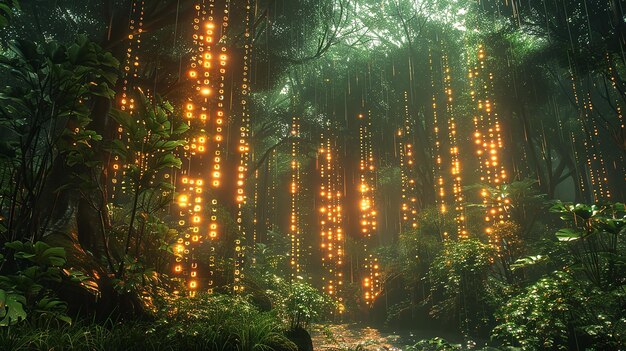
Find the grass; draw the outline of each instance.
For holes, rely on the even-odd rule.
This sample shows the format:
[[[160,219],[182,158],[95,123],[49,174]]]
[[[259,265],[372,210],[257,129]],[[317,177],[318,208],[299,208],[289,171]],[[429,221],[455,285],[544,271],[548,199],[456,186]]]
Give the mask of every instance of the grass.
[[[117,322],[110,319],[103,323],[96,323],[92,321],[80,321],[70,325],[53,321],[36,323],[31,321],[0,329],[0,350],[23,351],[38,350],[53,351],[68,350],[110,351],[125,350],[173,350],[258,351],[296,351],[296,346],[283,334],[283,325],[273,313],[259,311],[245,300],[213,295],[194,299],[183,299],[152,321]]]

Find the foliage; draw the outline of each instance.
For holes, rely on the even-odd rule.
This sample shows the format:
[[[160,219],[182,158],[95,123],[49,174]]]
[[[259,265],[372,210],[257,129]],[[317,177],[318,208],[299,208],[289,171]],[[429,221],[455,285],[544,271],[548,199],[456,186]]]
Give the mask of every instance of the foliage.
[[[120,261],[117,277],[123,276],[127,260],[133,261],[138,259],[141,246],[145,238],[146,227],[149,219],[155,220],[154,216],[156,212],[163,209],[172,199],[173,184],[166,178],[162,176],[172,169],[181,167],[182,162],[176,155],[177,149],[187,143],[181,137],[189,128],[187,124],[181,123],[176,124],[169,119],[174,108],[168,103],[160,101],[151,103],[143,94],[139,94],[137,111],[132,115],[119,110],[114,110],[112,115],[115,120],[123,129],[128,141],[124,142],[117,139],[113,140],[110,151],[114,155],[119,157],[119,163],[124,169],[124,175],[119,188],[128,190],[120,195],[127,195],[130,199],[129,218],[126,227],[126,233],[122,243],[124,260]],[[134,241],[135,251],[134,255],[127,257]]]
[[[66,285],[72,281],[78,281],[84,286],[91,286],[80,274],[63,268],[66,263],[66,254],[64,249],[60,247],[52,247],[43,242],[27,242],[15,241],[6,243],[4,252],[14,259],[7,261],[3,256],[1,262],[5,272],[7,266],[15,267],[14,273],[10,274],[0,275],[0,326],[10,326],[27,319],[31,321],[56,320],[70,324],[72,320],[66,315],[67,303],[59,299],[54,292],[63,281]]]
[[[41,323],[25,322],[0,330],[0,349],[15,350],[38,350],[65,349],[69,347],[74,350],[200,350],[241,351],[296,351],[295,345],[284,336],[281,323],[272,312],[260,312],[244,298],[221,295],[202,295],[192,298],[172,297],[168,303],[155,317],[154,321],[116,321],[109,319],[99,323],[91,320],[81,320],[74,324],[53,325],[49,322]]]
[[[7,26],[13,16],[16,9],[19,9],[19,4],[17,0],[2,0],[0,3],[0,28]]]
[[[557,271],[529,286],[521,293],[513,297],[498,310],[497,317],[500,323],[493,331],[495,337],[504,341],[516,343],[526,349],[553,350],[584,349],[585,345],[608,349],[616,348],[625,341],[626,322],[620,312],[619,300],[626,296],[624,291],[614,293],[615,295],[605,295],[588,283],[579,281],[567,272]]]
[[[601,206],[597,205],[571,204],[558,202],[552,207],[551,211],[559,214],[564,221],[568,224],[567,228],[560,229],[556,234],[557,239],[565,244],[569,252],[569,257],[554,257],[557,259],[561,259],[573,269],[581,272],[595,285],[604,290],[611,290],[626,284],[626,209],[622,203]]]
[[[457,323],[463,331],[473,333],[480,332],[480,328],[490,325],[491,319],[488,282],[489,273],[494,252],[489,246],[475,239],[468,239],[455,242],[451,241],[444,244],[444,248],[440,254],[434,261],[429,271],[429,278],[431,282],[434,299],[431,314],[436,317],[450,319],[452,323]]]
[[[306,281],[304,277],[298,276],[292,279],[288,267],[288,259],[289,243],[285,235],[271,231],[270,230],[267,234],[270,238],[269,245],[257,244],[254,254],[254,262],[246,279],[249,291],[258,298],[267,299],[279,318],[285,322],[289,330],[307,329],[311,323],[324,321],[331,315],[346,307],[341,306],[330,296],[323,293]]]
[[[301,277],[287,284],[285,291],[278,292],[283,296],[280,297],[278,311],[287,321],[288,326],[291,330],[302,329],[306,329],[311,322],[318,322],[330,315],[338,309],[345,308],[342,306],[336,306],[330,298],[322,293],[317,289],[303,281]]]
[[[497,312],[499,324],[494,330],[494,336],[509,343],[532,349],[566,349],[592,347],[612,349],[624,343],[626,327],[624,300],[624,260],[626,253],[624,242],[624,204],[596,205],[574,204],[556,202],[551,211],[560,215],[568,226],[556,232],[556,240],[546,244],[548,249],[540,254],[519,259],[514,266],[515,269],[543,264],[559,268],[555,272],[541,277],[504,303]]]
[[[284,174],[290,170],[289,130],[294,114],[302,118],[302,179],[312,178],[317,133],[327,125],[334,126],[340,162],[357,158],[355,116],[365,110],[371,115],[379,197],[382,238],[391,245],[380,250],[385,289],[382,294],[397,314],[432,304],[432,315],[472,333],[480,324],[490,325],[494,305],[503,304],[506,293],[515,304],[499,311],[516,325],[546,322],[557,330],[556,335],[539,335],[554,340],[550,347],[573,335],[589,339],[608,349],[619,340],[626,270],[623,205],[556,205],[553,210],[569,222],[554,238],[544,238],[552,219],[546,212],[546,198],[592,199],[597,195],[585,172],[603,169],[615,199],[625,194],[620,169],[625,145],[620,111],[625,101],[623,50],[624,22],[617,5],[598,0],[572,0],[560,6],[546,6],[544,1],[504,2],[500,1],[324,0],[282,1],[258,0],[252,17],[254,46],[250,145],[257,175],[255,233],[259,233],[255,266],[245,272],[250,291],[269,299],[275,316],[246,309],[234,311],[226,303],[247,303],[220,297],[176,301],[183,316],[161,312],[185,325],[197,323],[206,329],[181,330],[178,324],[172,338],[191,348],[217,348],[216,340],[248,350],[268,343],[280,317],[295,329],[323,316],[328,299],[300,280],[290,283],[286,276],[289,265],[284,247],[290,244],[274,218],[284,218],[283,194],[270,194],[286,184]],[[176,232],[165,210],[175,191],[165,175],[182,164],[178,157],[188,124],[176,125],[176,109],[190,93],[190,86],[181,89],[181,68],[191,54],[192,26],[185,26],[197,12],[192,3],[167,0],[142,4],[141,44],[127,50],[129,29],[124,20],[135,2],[61,2],[31,1],[20,11],[15,0],[1,0],[0,9],[1,41],[22,38],[1,53],[2,76],[8,81],[0,94],[0,241],[28,240],[37,243],[53,232],[79,239],[65,248],[80,251],[79,264],[92,265],[102,281],[112,280],[114,294],[103,299],[119,305],[125,296],[168,299],[173,290],[165,273]],[[477,43],[485,44],[492,102],[501,121],[504,149],[491,159],[514,171],[506,176],[522,180],[487,188],[488,196],[505,200],[505,209],[511,220],[491,227],[501,239],[496,256],[484,243],[481,208],[467,208],[468,229],[477,240],[443,243],[444,233],[454,233],[454,211],[442,216],[432,205],[435,201],[433,169],[448,167],[450,154],[434,155],[434,148],[451,151],[448,139],[432,140],[435,114],[444,122],[455,112],[464,182],[476,181],[479,165],[469,153],[476,105],[466,72],[474,65]],[[393,223],[399,212],[401,172],[399,165],[396,131],[409,119],[414,143],[416,195],[421,218],[415,229]],[[136,108],[132,115],[112,109],[119,62],[114,57],[136,61],[137,72],[126,88],[134,94],[136,85],[150,86],[152,96],[168,94],[174,105],[138,94]],[[3,277],[28,276],[30,267],[47,267],[10,253],[2,269]],[[247,39],[230,33],[220,41],[232,62],[240,64]],[[125,166],[113,204],[109,203],[108,160],[117,157]],[[523,302],[533,296],[532,288],[557,298],[572,298],[552,310]],[[0,294],[10,313],[30,304],[28,294],[6,288]],[[314,228],[314,194],[299,198],[302,228]],[[241,34],[242,3],[233,2],[229,30]],[[219,322],[191,307],[196,302],[224,319],[231,329],[222,335]],[[243,130],[228,121],[225,138],[231,148]],[[450,91],[442,91],[443,58],[449,59]],[[110,138],[109,116],[124,128],[122,139]],[[343,162],[344,179],[356,179],[357,162]],[[237,157],[224,153],[224,175],[235,171]],[[524,308],[535,309],[537,320],[525,320],[516,314]],[[240,70],[229,68],[228,91],[239,79]],[[218,250],[220,267],[228,266],[230,250]],[[88,277],[76,273],[72,279],[97,291]],[[234,223],[229,201],[224,207],[224,223]],[[230,325],[233,319],[254,320],[256,324]],[[352,209],[346,204],[346,226],[352,225]],[[219,238],[223,248],[231,243],[230,233]],[[524,335],[503,335],[520,344]],[[440,340],[432,340],[432,347],[450,347]],[[163,318],[159,330],[172,331]],[[243,209],[245,223],[249,221],[250,208]],[[558,308],[566,308],[570,315],[560,316]],[[530,331],[528,343],[539,344]],[[240,116],[236,106],[227,116]],[[444,101],[455,102],[446,112]],[[230,104],[239,97],[233,89]],[[95,216],[84,216],[86,206]]]
[[[114,94],[113,87],[117,78],[117,61],[112,55],[84,37],[80,37],[69,45],[61,45],[55,42],[38,45],[26,40],[18,40],[11,45],[9,51],[0,56],[0,67],[6,71],[7,82],[12,83],[0,89],[0,126],[2,130],[2,137],[0,157],[2,161],[2,191],[0,232],[6,241],[26,239],[40,240],[47,231],[54,202],[54,192],[64,184],[65,178],[60,175],[68,165],[64,159],[84,148],[89,148],[101,138],[91,127],[92,120],[91,109],[101,97],[112,98]]]
[[[154,329],[157,336],[163,333],[168,340],[175,340],[180,350],[207,347],[211,349],[258,351],[259,350],[295,350],[295,345],[284,336],[281,324],[272,312],[261,312],[244,298],[239,296],[231,297],[224,295],[208,295],[202,294],[193,298],[183,297],[176,299],[162,311],[162,318],[158,320]]]
[[[407,351],[453,351],[462,350],[461,345],[452,344],[441,338],[436,337],[431,339],[421,341],[411,346],[407,347]]]

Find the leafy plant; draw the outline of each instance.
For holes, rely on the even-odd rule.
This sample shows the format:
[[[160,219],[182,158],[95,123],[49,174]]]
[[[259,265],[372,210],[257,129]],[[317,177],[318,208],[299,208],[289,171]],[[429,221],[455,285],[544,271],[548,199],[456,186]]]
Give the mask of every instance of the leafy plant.
[[[519,342],[522,347],[536,349],[568,349],[568,342],[571,325],[570,317],[577,305],[582,304],[585,296],[569,275],[563,272],[557,272],[553,276],[544,278],[528,287],[525,292],[511,298],[498,313],[498,320],[502,321],[494,330],[494,335],[499,338],[510,338]]]
[[[334,312],[336,308],[341,308],[340,306],[336,306],[331,299],[309,284],[303,281],[301,277],[287,285],[282,297],[280,301],[279,310],[287,319],[290,330],[301,329],[306,329],[309,324],[314,321],[318,321]]]
[[[0,3],[0,28],[7,26],[13,16],[16,9],[19,9],[19,4],[17,0],[2,0]]]
[[[0,88],[0,126],[3,132],[0,150],[3,172],[0,180],[2,196],[0,202],[1,219],[0,233],[6,241],[29,239],[34,242],[41,239],[54,221],[52,217],[53,205],[58,197],[57,190],[65,184],[66,178],[61,176],[67,165],[66,161],[81,150],[90,148],[100,137],[92,128],[92,108],[101,97],[112,98],[115,94],[112,88],[116,83],[118,61],[83,35],[69,45],[61,45],[54,41],[39,46],[28,40],[17,40],[11,44],[9,50],[0,55],[0,67],[10,85]]]
[[[439,318],[445,318],[457,323],[461,330],[473,333],[480,332],[480,326],[487,326],[491,321],[489,283],[488,279],[494,253],[491,247],[475,239],[467,239],[456,242],[452,241],[446,242],[440,255],[434,261],[428,274],[432,285],[433,300],[432,315]]]
[[[197,342],[210,340],[209,349],[258,351],[256,350],[295,350],[295,345],[284,336],[282,325],[272,312],[261,312],[243,297],[238,296],[214,295],[201,294],[195,297],[181,297],[173,300],[167,309],[163,311],[163,317],[158,320],[155,326],[155,331],[164,335],[171,340],[176,340],[178,345],[186,345],[181,349],[198,349]]]
[[[595,285],[604,290],[611,290],[626,283],[626,232],[626,209],[624,204],[618,203],[604,206],[579,204],[572,204],[557,202],[550,210],[558,214],[570,227],[560,229],[556,234],[557,239],[566,245],[570,255],[561,259],[572,268],[582,272]]]
[[[3,261],[3,265],[8,264],[18,267],[14,274],[0,275],[0,326],[7,326],[15,324],[27,318],[33,319],[50,318],[59,320],[71,324],[71,319],[65,314],[67,306],[65,302],[58,299],[53,292],[52,287],[62,281],[65,276],[62,266],[66,263],[65,250],[59,247],[52,247],[42,242],[35,243],[15,241],[4,244],[14,260],[10,262]]]
[[[545,243],[547,250],[540,254],[519,259],[512,267],[517,268],[533,266],[538,263],[558,268],[555,272],[541,277],[504,303],[497,313],[499,324],[493,331],[495,337],[508,343],[532,349],[584,349],[590,347],[602,349],[614,349],[623,344],[626,337],[626,321],[624,317],[624,266],[626,250],[624,242],[624,204],[594,205],[557,203],[550,210],[560,215],[568,226],[556,232],[556,239]]]
[[[127,190],[120,195],[127,195],[130,201],[129,216],[122,244],[123,251],[120,255],[125,258],[120,261],[116,274],[119,279],[123,276],[127,267],[127,262],[137,260],[145,237],[148,219],[153,218],[156,212],[163,209],[172,199],[173,184],[160,175],[174,168],[180,168],[182,162],[176,155],[176,151],[186,143],[181,137],[190,127],[185,123],[173,124],[170,116],[174,109],[168,102],[158,101],[152,103],[140,92],[137,110],[133,115],[119,110],[114,110],[111,115],[124,131],[128,141],[124,142],[118,139],[114,140],[110,149],[112,154],[118,156],[124,171],[121,188]],[[135,248],[135,254],[129,256],[133,243]]]

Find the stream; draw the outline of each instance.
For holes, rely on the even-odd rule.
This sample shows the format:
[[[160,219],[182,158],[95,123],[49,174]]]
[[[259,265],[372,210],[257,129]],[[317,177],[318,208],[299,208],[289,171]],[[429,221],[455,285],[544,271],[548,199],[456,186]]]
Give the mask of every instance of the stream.
[[[332,350],[355,350],[361,345],[360,349],[371,351],[394,350],[402,350],[409,345],[413,345],[420,340],[429,339],[436,337],[441,337],[450,342],[461,343],[462,339],[457,335],[452,334],[446,335],[439,332],[433,332],[421,330],[407,330],[399,331],[383,330],[363,325],[355,324],[327,324],[323,325],[317,325],[312,328],[311,334],[315,351]]]

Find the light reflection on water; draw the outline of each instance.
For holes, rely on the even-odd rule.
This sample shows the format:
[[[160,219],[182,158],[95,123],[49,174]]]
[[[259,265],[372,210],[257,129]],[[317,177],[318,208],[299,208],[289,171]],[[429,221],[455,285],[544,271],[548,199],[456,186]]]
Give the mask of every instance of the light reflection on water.
[[[312,328],[311,334],[315,351],[332,350],[356,350],[360,345],[364,350],[373,351],[386,350],[390,351],[399,350],[408,345],[413,345],[416,341],[415,337],[412,332],[392,333],[386,333],[374,328],[360,326],[352,324],[334,324],[332,325],[317,325]]]

